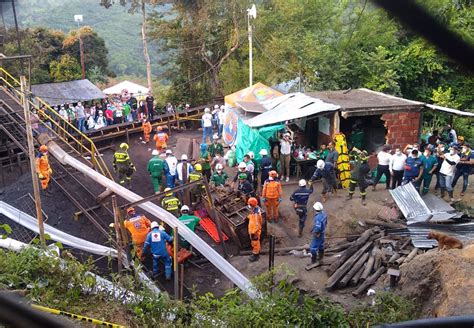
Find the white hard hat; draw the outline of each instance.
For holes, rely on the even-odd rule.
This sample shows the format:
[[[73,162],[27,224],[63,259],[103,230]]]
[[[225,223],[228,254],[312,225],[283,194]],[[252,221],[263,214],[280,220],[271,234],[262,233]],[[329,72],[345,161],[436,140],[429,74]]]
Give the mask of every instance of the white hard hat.
[[[159,227],[159,226],[158,222],[154,221],[151,223],[151,229],[158,227]]]
[[[215,170],[222,170],[223,169],[223,165],[219,163],[217,163],[215,168],[217,169]]]
[[[246,163],[244,162],[240,162],[238,166],[239,169],[242,169],[247,167]]]
[[[181,212],[185,211],[189,211],[190,210],[188,206],[187,205],[183,205],[181,208]]]
[[[172,154],[172,150],[171,149],[167,149],[166,152],[167,156],[169,154]]]
[[[188,160],[188,156],[186,154],[182,154],[181,159],[182,160],[186,160],[187,161]]]
[[[323,207],[322,203],[318,202],[316,202],[315,204],[314,202],[313,208],[317,211],[322,211],[323,209]]]
[[[159,155],[159,151],[155,149],[152,151],[152,155],[155,156],[155,155]]]
[[[265,149],[261,149],[259,153],[261,156],[265,156],[268,155],[268,151]]]
[[[213,136],[213,140],[218,140],[219,138],[217,134],[214,134]]]
[[[219,105],[215,104],[217,105],[214,105],[214,108],[217,109],[219,108]]]
[[[323,169],[325,165],[325,162],[322,160],[318,160],[316,165],[318,169]]]
[[[254,157],[255,156],[253,151],[250,151],[247,153],[250,157],[251,158],[253,159]]]
[[[225,109],[225,107],[226,106],[222,105],[220,107],[221,111],[223,109]]]
[[[211,112],[210,111],[210,109],[209,108],[205,108],[204,112],[207,113]]]
[[[285,136],[289,137],[290,135],[291,134],[287,132],[282,135]]]
[[[306,180],[304,179],[299,180],[299,183],[298,183],[300,187],[303,187],[307,185]]]

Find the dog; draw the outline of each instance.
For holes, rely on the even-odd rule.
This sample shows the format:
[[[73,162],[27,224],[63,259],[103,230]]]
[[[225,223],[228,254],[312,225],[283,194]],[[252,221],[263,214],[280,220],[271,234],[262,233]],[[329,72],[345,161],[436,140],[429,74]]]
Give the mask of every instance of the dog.
[[[444,249],[462,249],[463,247],[463,243],[458,239],[454,237],[441,233],[433,231],[432,231],[427,235],[427,239],[435,239],[438,243],[438,251],[440,251]]]

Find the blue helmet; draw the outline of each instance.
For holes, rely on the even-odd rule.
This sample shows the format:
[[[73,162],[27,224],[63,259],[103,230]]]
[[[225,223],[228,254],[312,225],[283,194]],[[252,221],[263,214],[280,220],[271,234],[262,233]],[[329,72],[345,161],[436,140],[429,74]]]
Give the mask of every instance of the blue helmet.
[[[206,150],[207,148],[207,144],[206,143],[202,143],[200,146],[201,151],[202,150]]]

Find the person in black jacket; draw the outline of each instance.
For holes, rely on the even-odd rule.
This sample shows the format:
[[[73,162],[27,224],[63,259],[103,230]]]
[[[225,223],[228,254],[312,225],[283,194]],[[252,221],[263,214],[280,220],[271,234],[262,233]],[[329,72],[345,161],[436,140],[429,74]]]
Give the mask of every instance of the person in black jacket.
[[[293,201],[295,210],[299,218],[299,224],[298,237],[302,237],[302,233],[304,228],[307,217],[307,205],[309,198],[313,191],[313,186],[310,181],[310,188],[307,188],[307,184],[306,180],[302,179],[299,182],[299,188],[296,189],[290,197],[290,201]]]
[[[368,155],[367,151],[362,151],[359,155],[357,159],[351,172],[351,179],[349,187],[349,194],[347,198],[348,200],[352,199],[356,186],[359,186],[359,188],[362,200],[362,204],[366,206],[366,189],[368,186],[366,179],[367,176],[370,171],[370,168],[368,164]]]
[[[261,177],[260,182],[262,186],[268,178],[269,177],[269,173],[273,168],[272,164],[272,160],[268,155],[268,151],[265,149],[261,149],[259,153],[262,157],[260,163],[260,167]]]

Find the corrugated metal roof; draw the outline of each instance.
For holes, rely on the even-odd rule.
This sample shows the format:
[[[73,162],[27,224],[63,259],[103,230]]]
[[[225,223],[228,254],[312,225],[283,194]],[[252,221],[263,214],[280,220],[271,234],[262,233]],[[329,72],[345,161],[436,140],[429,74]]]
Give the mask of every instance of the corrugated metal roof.
[[[470,117],[474,117],[474,113],[473,112],[463,111],[455,109],[449,108],[431,104],[425,104],[425,106],[431,109],[448,113],[453,114],[460,116]]]
[[[79,80],[65,82],[49,83],[33,85],[31,87],[33,95],[40,98],[52,106],[81,101],[85,101],[105,98],[106,96],[103,92],[87,79]]]

